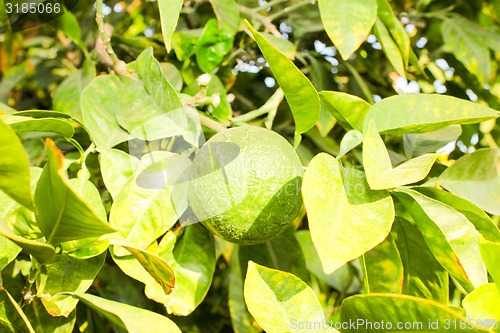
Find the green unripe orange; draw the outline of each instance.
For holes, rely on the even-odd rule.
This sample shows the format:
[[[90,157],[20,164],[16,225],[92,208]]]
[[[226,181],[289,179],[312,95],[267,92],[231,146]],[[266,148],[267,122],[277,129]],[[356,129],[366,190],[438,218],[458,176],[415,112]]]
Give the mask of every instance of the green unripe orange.
[[[303,175],[303,166],[291,144],[274,131],[252,126],[244,126],[229,129],[219,133],[206,142],[193,161],[193,176],[189,190],[189,200],[194,213],[204,226],[220,237],[233,243],[248,244],[262,243],[278,235],[290,225],[299,212],[302,204],[300,189]]]

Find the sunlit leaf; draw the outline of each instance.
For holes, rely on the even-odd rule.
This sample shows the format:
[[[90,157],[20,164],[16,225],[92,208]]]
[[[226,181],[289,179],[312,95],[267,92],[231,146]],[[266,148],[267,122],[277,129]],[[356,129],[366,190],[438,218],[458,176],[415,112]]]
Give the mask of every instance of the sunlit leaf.
[[[160,18],[163,40],[168,53],[171,50],[172,36],[176,28],[178,19],[179,18],[183,3],[183,0],[158,0],[158,5],[160,14]]]
[[[371,105],[362,99],[356,96],[341,92],[331,91],[323,91],[319,93],[325,108],[332,113],[337,120],[346,130],[355,129],[359,131],[363,131],[363,121],[367,112],[370,109]]]
[[[498,323],[500,320],[500,309],[497,304],[500,304],[500,293],[497,285],[493,283],[489,283],[480,286],[469,294],[463,299],[462,304],[470,321],[486,328],[498,328]]]

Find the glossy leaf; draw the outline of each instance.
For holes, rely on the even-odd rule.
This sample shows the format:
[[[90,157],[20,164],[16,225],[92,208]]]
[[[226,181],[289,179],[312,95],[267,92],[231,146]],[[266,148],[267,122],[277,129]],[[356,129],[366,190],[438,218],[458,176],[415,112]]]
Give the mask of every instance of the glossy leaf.
[[[29,117],[17,116],[15,115],[4,118],[5,122],[9,124],[14,131],[18,133],[41,132],[50,132],[59,134],[67,138],[71,138],[74,133],[74,129],[72,125],[67,121],[62,119],[56,118],[48,118],[34,119]]]
[[[215,12],[220,29],[234,35],[238,30],[241,22],[240,13],[235,0],[210,0]]]
[[[172,313],[179,316],[186,316],[192,313],[204,299],[211,285],[216,263],[215,252],[215,246],[213,235],[198,223],[192,225],[186,226],[182,235],[176,242],[173,250],[168,244],[168,238],[166,235],[159,245],[159,256],[169,263],[175,274],[175,287],[172,292],[166,298],[164,303],[168,313]]]
[[[83,260],[64,255],[58,255],[55,261],[46,265],[43,273],[37,275],[37,292],[40,297],[43,295],[42,302],[47,312],[53,316],[63,316],[67,317],[76,307],[78,300],[64,293],[73,292],[85,292],[93,283],[96,276],[104,263],[106,254],[104,253],[90,259]]]
[[[324,323],[325,317],[321,306],[313,290],[305,283],[294,275],[265,267],[249,261],[244,287],[244,293],[245,301],[250,312],[265,331],[270,332],[287,332],[293,330],[297,332],[308,332],[305,328],[297,329],[299,325],[303,325],[316,322],[324,324],[320,330],[316,330],[317,332],[330,331],[335,332],[335,330]]]
[[[363,132],[367,130],[371,119],[375,122],[376,127],[381,134],[403,134],[431,132],[453,124],[470,124],[498,118],[500,113],[485,106],[479,104],[449,96],[428,94],[398,95],[386,98],[372,106],[364,118]]]
[[[424,298],[444,304],[448,304],[449,284],[449,275],[435,258],[417,227],[401,218],[397,218],[394,224],[392,233],[396,242],[403,266],[404,275],[403,294]]]
[[[362,331],[368,333],[380,332],[380,325],[384,324],[384,329],[399,332],[405,332],[432,331],[441,332],[450,331],[458,333],[463,333],[468,332],[473,333],[488,332],[488,330],[471,327],[466,317],[457,312],[453,309],[433,301],[406,295],[378,294],[370,294],[366,295],[356,295],[348,298],[343,301],[341,309],[341,321],[344,323],[354,322],[358,324],[354,325],[346,325],[346,329],[341,332],[345,333]],[[405,329],[404,324],[409,326]],[[402,323],[403,327],[397,325]]]
[[[209,73],[217,66],[221,63],[227,53],[231,50],[234,39],[234,34],[230,32],[220,29],[216,20],[211,18],[206,24],[200,37],[196,49],[196,60],[199,68],[205,73]]]
[[[365,40],[375,22],[377,15],[377,0],[353,0],[349,1],[341,0],[319,0],[318,3],[322,22],[327,33],[330,38],[339,51],[343,59],[346,60],[354,53]]]
[[[91,308],[106,318],[110,321],[124,329],[128,332],[137,333],[143,332],[147,328],[148,331],[156,332],[160,332],[164,331],[174,333],[182,333],[176,324],[166,317],[153,312],[125,304],[109,300],[96,296],[88,294],[75,293],[73,296],[79,299]]]
[[[390,4],[388,0],[377,0],[377,12],[378,16],[392,36],[392,38],[399,48],[402,56],[405,67],[408,65],[411,50],[410,45],[410,38],[403,25],[399,19],[394,13]]]
[[[103,180],[105,185],[111,196],[114,200],[118,196],[122,189],[133,176],[135,171],[139,166],[140,160],[136,157],[128,154],[120,150],[114,149],[110,149],[99,154],[99,158]]]
[[[381,243],[371,250],[364,254],[361,261],[364,273],[364,284],[366,293],[388,293],[401,294],[403,289],[403,283],[404,279],[402,259],[394,240],[390,233],[387,238]]]
[[[462,130],[460,125],[452,125],[436,131],[422,134],[409,134],[403,136],[404,149],[406,157],[419,156],[427,153],[431,153],[445,146],[449,143],[457,139],[462,134]]]
[[[183,4],[183,0],[158,0],[158,5],[160,14],[160,18],[163,40],[168,53],[171,49],[172,37],[177,25],[177,21],[178,21]]]
[[[296,133],[301,134],[306,132],[314,126],[319,117],[321,107],[319,97],[315,88],[307,78],[291,61],[260,34],[247,22],[247,25],[251,31],[263,55],[268,62],[275,77],[283,91],[290,107],[295,121]]]
[[[367,112],[370,109],[371,105],[362,99],[356,96],[341,92],[331,91],[323,91],[319,93],[325,108],[331,112],[337,120],[346,130],[355,129],[362,132],[363,126],[363,121]]]
[[[458,15],[454,15],[445,19],[441,25],[441,32],[446,48],[466,67],[468,71],[477,76],[480,82],[484,84],[488,81],[491,73],[491,67],[490,52],[482,37],[478,32],[481,28],[476,24]]]
[[[96,76],[95,65],[91,60],[86,60],[83,64],[81,68],[66,78],[57,88],[54,92],[53,100],[52,101],[54,110],[66,113],[82,123],[83,119],[80,104],[80,97],[83,90],[92,80]]]
[[[427,197],[411,189],[398,188],[394,193],[403,204],[415,221],[418,228],[421,232],[428,246],[442,266],[468,291],[487,282],[487,275],[485,266],[480,257],[478,239],[479,234],[472,223],[468,221],[464,215],[445,204]]]
[[[500,304],[500,293],[497,285],[493,283],[489,283],[480,286],[469,294],[463,299],[462,304],[470,321],[475,323],[485,328],[493,327],[497,329],[493,331],[498,331],[498,324],[500,321],[500,309],[497,304]]]
[[[365,169],[367,181],[372,189],[376,190],[392,188],[408,184],[415,183],[425,178],[429,172],[437,157],[437,154],[426,154],[402,163],[394,168],[392,168],[391,160],[388,152],[382,139],[378,133],[373,121],[365,132],[363,140],[363,162]]]
[[[337,159],[339,159],[363,142],[363,134],[360,132],[356,130],[351,130],[345,134],[340,144],[340,151],[337,157]]]
[[[371,191],[363,173],[354,169],[348,169],[342,170],[338,161],[331,156],[324,153],[320,153],[312,159],[304,176],[302,192],[309,222],[309,226],[314,243],[322,262],[325,273],[329,274],[349,261],[358,257],[374,247],[387,237],[394,219],[394,208],[392,199],[386,191]]]
[[[500,188],[500,175],[497,166],[499,155],[495,149],[479,149],[472,153],[463,156],[441,174],[437,180],[441,186],[458,196],[471,202],[487,212],[496,215],[500,215],[500,191],[497,190]]]
[[[38,224],[48,243],[53,244],[85,238],[104,235],[115,231],[107,223],[96,215],[95,211],[74,192],[68,184],[63,166],[63,155],[51,140],[47,138],[48,161],[44,168],[36,189],[35,196],[35,201],[38,211],[36,216]],[[47,196],[52,199],[47,201]]]
[[[500,242],[500,231],[488,215],[482,210],[469,201],[461,198],[450,193],[436,188],[426,187],[417,187],[416,190],[423,194],[446,204],[457,210],[467,217],[467,218],[475,227],[483,237],[492,242]]]
[[[22,309],[17,303],[15,299],[9,294],[9,292],[0,285],[0,328],[3,330],[7,330],[7,332],[23,332],[36,333],[32,326]]]
[[[398,46],[392,38],[388,29],[380,18],[377,18],[375,24],[374,28],[374,32],[378,40],[382,46],[382,49],[391,64],[396,71],[401,77],[405,77],[405,66],[403,57]]]
[[[0,190],[5,192],[14,199],[26,207],[32,210],[34,209],[30,185],[30,174],[28,157],[24,151],[23,145],[15,133],[10,127],[0,120]]]
[[[498,255],[500,252],[500,242],[492,242],[487,240],[480,236],[479,240],[480,252],[486,266],[489,272],[500,291],[500,267],[499,262],[500,260]]]

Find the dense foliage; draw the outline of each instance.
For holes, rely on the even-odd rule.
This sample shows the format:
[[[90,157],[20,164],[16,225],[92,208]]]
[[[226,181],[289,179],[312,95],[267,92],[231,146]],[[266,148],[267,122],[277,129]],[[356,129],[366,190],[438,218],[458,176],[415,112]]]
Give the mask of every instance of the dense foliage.
[[[0,8],[0,332],[323,332],[378,332],[382,330],[454,332],[500,332],[500,236],[499,115],[500,5],[498,1],[402,0],[220,0],[95,1],[65,1],[65,15],[12,14],[7,0]],[[235,245],[216,237],[201,224],[188,203],[192,161],[206,140],[216,133],[245,124],[272,129],[293,144],[305,170],[300,190],[304,204],[292,227],[263,244]],[[229,187],[244,180],[219,177]],[[234,155],[215,168],[221,174]],[[206,200],[224,197],[207,191]],[[215,204],[231,209],[230,201]],[[233,153],[222,148],[224,158]]]

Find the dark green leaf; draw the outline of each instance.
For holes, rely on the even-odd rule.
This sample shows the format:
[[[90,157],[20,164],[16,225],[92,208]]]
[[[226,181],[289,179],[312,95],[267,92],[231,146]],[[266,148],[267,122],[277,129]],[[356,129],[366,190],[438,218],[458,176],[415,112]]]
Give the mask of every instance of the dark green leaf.
[[[207,22],[199,39],[196,49],[196,58],[199,68],[206,73],[210,73],[215,67],[221,63],[225,56],[232,48],[234,38],[234,34],[224,30],[219,29],[216,19],[212,19]]]
[[[19,333],[23,332],[36,333],[32,326],[28,319],[21,308],[9,293],[0,284],[0,329],[5,332]]]
[[[62,316],[54,317],[48,313],[38,298],[35,298],[26,309],[26,314],[28,318],[34,327],[35,331],[38,333],[48,332],[55,333],[72,333],[76,322],[76,311],[71,312],[68,317]]]

